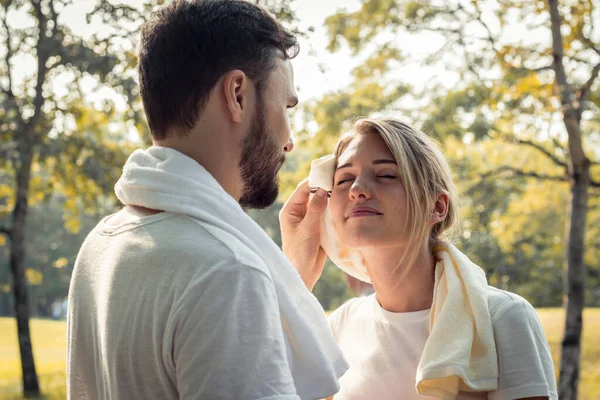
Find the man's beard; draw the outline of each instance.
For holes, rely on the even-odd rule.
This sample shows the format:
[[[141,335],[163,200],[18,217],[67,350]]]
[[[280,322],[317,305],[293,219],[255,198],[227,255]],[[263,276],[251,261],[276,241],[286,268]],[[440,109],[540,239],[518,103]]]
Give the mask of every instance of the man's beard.
[[[265,124],[264,109],[261,99],[259,97],[256,111],[248,133],[242,143],[242,151],[240,163],[241,177],[244,187],[239,203],[244,208],[264,209],[272,204],[276,200],[279,189],[278,172],[285,158],[283,151],[276,144],[274,137]]]

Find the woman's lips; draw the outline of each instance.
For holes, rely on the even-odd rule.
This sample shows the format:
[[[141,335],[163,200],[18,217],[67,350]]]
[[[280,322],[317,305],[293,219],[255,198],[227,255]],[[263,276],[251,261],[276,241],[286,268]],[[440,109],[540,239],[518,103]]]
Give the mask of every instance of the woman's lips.
[[[354,208],[349,213],[347,218],[354,218],[359,217],[376,216],[383,215],[382,213],[375,209],[370,207],[363,206],[359,206]]]

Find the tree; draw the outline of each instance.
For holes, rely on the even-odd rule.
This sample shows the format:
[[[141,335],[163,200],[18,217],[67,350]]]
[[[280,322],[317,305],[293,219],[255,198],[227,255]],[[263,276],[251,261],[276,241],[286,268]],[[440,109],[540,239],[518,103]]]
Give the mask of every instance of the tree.
[[[51,304],[56,300],[61,300],[66,298],[75,259],[81,245],[87,235],[102,216],[113,212],[115,204],[107,198],[105,206],[90,214],[86,212],[76,220],[69,222],[68,227],[75,223],[81,226],[76,234],[71,228],[65,227],[64,210],[65,198],[61,195],[50,195],[40,203],[30,207],[25,230],[25,251],[27,255],[25,274],[29,290],[29,296],[31,316],[47,317],[51,315]],[[10,291],[9,250],[8,246],[0,247],[0,316],[14,316],[14,309]]]
[[[78,212],[94,207],[111,188],[131,147],[123,133],[130,128],[109,100],[98,107],[88,104],[82,88],[86,79],[98,85],[108,85],[125,95],[135,99],[135,81],[123,71],[132,66],[135,59],[131,51],[115,52],[117,39],[126,35],[122,29],[106,37],[95,36],[88,40],[77,36],[59,19],[60,12],[68,6],[70,2],[57,0],[33,0],[32,2],[18,1],[2,1],[0,10],[2,23],[1,40],[5,45],[2,54],[0,105],[1,171],[14,184],[3,184],[3,196],[6,204],[1,232],[10,242],[10,264],[23,376],[23,388],[26,395],[35,395],[40,392],[32,350],[29,328],[29,304],[26,275],[25,228],[29,207],[53,192],[62,193],[67,199],[64,206],[66,227],[74,231],[78,230]],[[16,81],[14,68],[27,54],[35,59],[35,71],[20,82]],[[27,29],[15,29],[11,22],[14,15],[19,15],[30,24]],[[68,90],[61,94],[53,90],[52,83],[58,79],[65,79]],[[102,2],[105,14],[115,11]],[[139,109],[132,108],[128,112],[139,116]]]
[[[452,139],[444,141],[444,151],[455,173],[455,180],[463,196],[461,200],[463,234],[460,245],[476,262],[487,270],[490,283],[503,289],[514,291],[524,296],[536,307],[557,306],[561,304],[561,267],[564,259],[563,242],[570,190],[567,182],[559,183],[516,176],[509,179],[497,179],[495,172],[498,165],[507,164],[515,166],[526,165],[529,170],[542,171],[552,168],[551,161],[534,149],[524,148],[517,144],[507,144],[502,140],[486,140],[468,144]],[[588,219],[589,233],[586,237],[586,247],[590,249],[586,255],[586,306],[598,306],[598,266],[593,250],[600,242],[594,233],[597,229],[600,216],[597,209],[590,208]]]
[[[360,9],[354,12],[341,11],[327,19],[332,52],[344,43],[357,55],[368,53],[365,62],[354,71],[355,80],[350,89],[327,95],[311,110],[321,129],[316,134],[319,142],[326,143],[339,133],[339,121],[378,110],[392,110],[424,123],[439,138],[457,137],[468,142],[498,140],[536,152],[547,159],[546,170],[536,170],[527,165],[513,165],[501,162],[484,176],[497,179],[540,180],[569,186],[571,192],[565,255],[566,324],[560,371],[559,396],[568,400],[576,397],[578,382],[585,270],[585,232],[588,225],[588,199],[590,190],[600,187],[600,179],[593,176],[600,154],[591,150],[599,140],[597,121],[600,111],[599,74],[600,68],[600,36],[593,22],[598,17],[592,1],[530,1],[513,0],[436,2],[379,0],[362,0]],[[402,73],[402,66],[435,67],[429,81],[416,88],[407,86],[410,82]],[[422,40],[425,36],[434,37],[440,45],[424,57],[417,57],[402,51],[408,41]]]

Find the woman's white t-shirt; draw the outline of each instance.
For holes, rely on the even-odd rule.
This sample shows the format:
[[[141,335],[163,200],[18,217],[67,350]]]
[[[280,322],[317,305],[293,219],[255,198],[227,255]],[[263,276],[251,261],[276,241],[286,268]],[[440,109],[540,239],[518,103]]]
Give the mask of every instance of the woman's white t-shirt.
[[[405,313],[392,313],[382,309],[374,295],[352,299],[336,310],[329,318],[330,325],[340,347],[351,368],[340,379],[341,389],[334,400],[392,399],[413,400],[435,399],[416,393],[416,373],[420,358],[429,334],[429,310]],[[525,299],[515,294],[488,286],[488,301],[498,355],[499,369],[499,383],[498,390],[486,393],[476,393],[460,392],[456,400],[471,399],[509,400],[539,396],[548,396],[551,400],[558,399],[553,365],[547,340],[534,308]]]

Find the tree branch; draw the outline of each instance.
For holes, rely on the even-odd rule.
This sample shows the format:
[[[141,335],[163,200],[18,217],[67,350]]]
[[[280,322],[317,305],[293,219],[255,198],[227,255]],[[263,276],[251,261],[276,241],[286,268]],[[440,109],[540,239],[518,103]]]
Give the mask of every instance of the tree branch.
[[[595,187],[600,188],[600,182],[598,181],[590,180],[590,185],[591,187]]]
[[[50,0],[49,5],[49,7],[51,15],[51,20],[53,21],[52,34],[51,36],[54,37],[57,35],[58,31],[58,15],[55,9],[54,4],[54,0]]]
[[[464,36],[461,29],[450,28],[438,27],[434,28],[430,27],[422,26],[415,23],[410,23],[406,28],[408,32],[418,32],[422,31],[435,32],[439,33],[442,32],[447,34],[451,34]],[[471,38],[476,38],[475,36]],[[481,39],[480,37],[476,39]]]
[[[7,20],[8,8],[6,8],[2,21],[4,27],[6,31],[6,52],[5,61],[7,70],[8,88],[4,90],[11,102],[15,103],[15,97],[13,91],[12,74],[10,61],[13,56],[12,46],[11,41],[12,41],[10,29],[8,25]]]
[[[551,24],[553,56],[556,82],[560,96],[563,119],[569,138],[568,140],[571,160],[575,171],[580,170],[584,164],[586,159],[581,137],[579,107],[573,93],[572,87],[567,80],[563,62],[564,50],[563,38],[561,31],[561,16],[558,9],[558,0],[548,0]]]
[[[546,70],[551,70],[553,69],[553,65],[547,65],[540,67],[536,68],[532,68],[520,67],[527,70],[531,72],[540,72]]]
[[[532,147],[536,149],[545,155],[552,160],[552,162],[561,167],[567,169],[567,164],[549,151],[539,144],[528,140],[516,138],[516,144],[523,144]]]
[[[447,48],[451,47],[455,42],[453,37],[451,36],[446,39],[446,40],[444,44],[437,50],[433,53],[427,56],[423,61],[427,64],[432,64],[435,62],[439,61],[442,55],[443,55]]]
[[[567,162],[559,159],[556,155],[552,153],[541,145],[532,141],[524,139],[520,139],[501,131],[494,127],[493,126],[490,130],[497,132],[501,138],[509,142],[513,140],[518,144],[526,145],[534,148],[543,154],[550,159],[553,163],[562,168],[564,168],[566,173],[568,174],[568,166]],[[553,143],[558,147],[562,147],[554,138]]]
[[[459,36],[457,40],[459,44],[463,47],[463,49],[465,52],[464,57],[465,57],[467,69],[474,75],[479,82],[483,82],[483,80],[476,69],[475,68],[474,64],[466,51],[466,45],[464,41],[462,36]]]
[[[581,113],[583,109],[585,98],[589,91],[595,80],[599,74],[600,70],[600,62],[594,66],[594,67],[588,80],[578,91],[577,100],[579,104],[578,108],[578,112]]]
[[[584,42],[593,50],[599,55],[600,55],[600,48],[589,38],[584,35],[582,35],[583,39]],[[593,21],[593,18],[590,19]],[[592,30],[593,32],[593,29]]]
[[[497,48],[496,47],[496,42],[488,25],[483,21],[482,17],[482,13],[478,5],[478,3],[474,2],[477,11],[477,15],[475,17],[480,24],[484,27],[487,32],[488,38],[491,44],[493,49],[496,54],[500,54]],[[459,7],[462,8],[462,6]]]
[[[552,137],[551,139],[553,143],[556,148],[560,148],[564,150],[565,150],[563,146],[564,146],[556,137]]]
[[[551,70],[555,69],[553,65],[545,65],[540,67],[534,68],[530,68],[522,66],[519,66],[513,65],[506,61],[503,61],[508,64],[507,69],[515,73],[524,74],[534,73],[538,73],[544,71]]]
[[[47,70],[46,64],[48,59],[48,50],[46,44],[46,36],[47,18],[42,11],[41,0],[33,0],[32,3],[34,9],[34,13],[38,21],[39,30],[38,39],[36,46],[37,64],[37,73],[36,86],[35,88],[36,94],[33,100],[34,112],[32,116],[27,122],[27,126],[25,130],[26,134],[29,135],[35,127],[41,117],[42,107],[44,103],[43,90],[43,85],[45,81]]]
[[[523,171],[517,168],[512,167],[508,166],[502,166],[497,169],[486,172],[481,175],[482,179],[486,179],[487,178],[495,175],[499,175],[504,172],[510,172],[514,175],[519,177],[532,178],[543,180],[566,182],[567,180],[566,176],[558,176],[539,174],[535,172],[531,171]]]
[[[573,62],[576,62],[581,64],[588,65],[590,64],[590,60],[586,58],[579,57],[577,54],[572,54],[574,55],[565,55],[565,57],[569,60]]]
[[[560,30],[561,24],[561,18],[558,9],[558,0],[548,0],[549,8],[550,9],[551,23],[553,58],[553,62],[557,84],[559,88],[561,96],[561,100],[563,107],[571,108],[571,99],[572,95],[571,88],[568,82],[563,62],[564,53],[563,48],[564,48],[562,34]]]
[[[1,226],[0,229],[0,234],[2,234],[6,236],[10,239],[11,237],[11,230],[8,228],[4,226]]]

